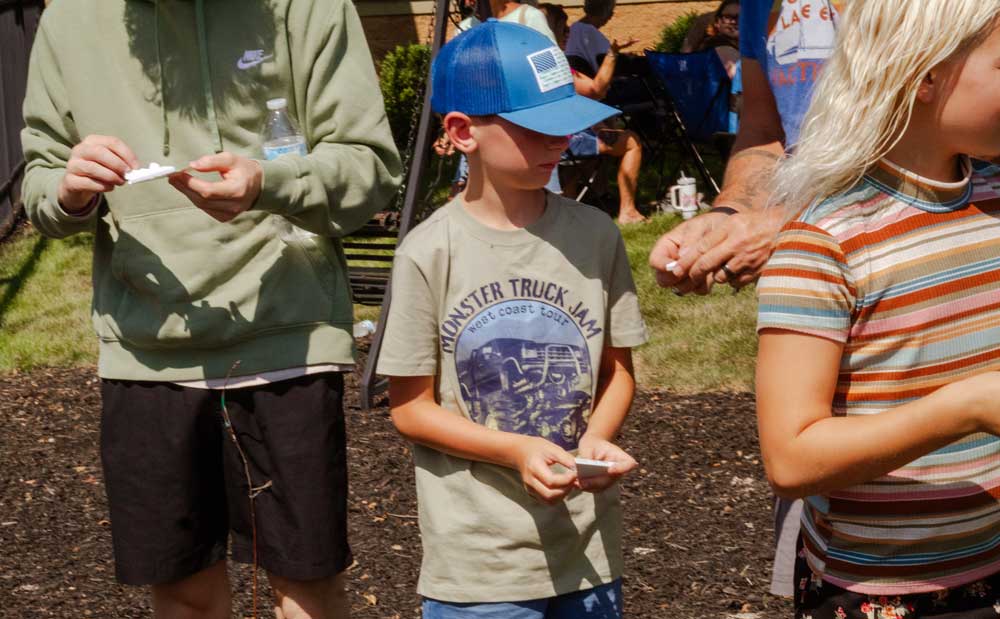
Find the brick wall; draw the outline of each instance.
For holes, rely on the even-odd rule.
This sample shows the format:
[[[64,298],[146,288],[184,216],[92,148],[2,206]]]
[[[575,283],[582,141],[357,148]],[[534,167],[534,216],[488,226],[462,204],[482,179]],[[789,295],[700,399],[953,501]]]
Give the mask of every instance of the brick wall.
[[[626,39],[631,36],[640,40],[632,49],[637,51],[654,46],[663,27],[673,22],[678,16],[691,11],[701,13],[715,10],[718,3],[714,1],[683,1],[654,3],[618,4],[613,19],[601,30],[610,38]],[[412,42],[430,42],[432,15],[393,15],[389,16],[365,16],[362,20],[368,41],[376,62],[397,45]],[[566,7],[571,24],[584,15],[581,7]],[[449,23],[449,38],[453,33],[454,27]]]

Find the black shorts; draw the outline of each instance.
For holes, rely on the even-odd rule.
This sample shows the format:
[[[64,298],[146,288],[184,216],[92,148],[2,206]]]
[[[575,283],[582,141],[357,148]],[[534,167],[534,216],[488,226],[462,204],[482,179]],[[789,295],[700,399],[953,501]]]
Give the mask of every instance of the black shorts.
[[[102,380],[101,454],[109,503],[117,579],[124,584],[161,584],[183,579],[225,558],[228,538],[232,533],[234,560],[246,563],[252,562],[252,533],[246,476],[241,458],[224,427],[220,391],[187,388],[169,383]],[[315,580],[340,573],[353,562],[347,540],[347,477],[342,375],[328,372],[261,386],[226,391],[226,406],[249,464],[252,485],[272,484],[255,498],[258,564],[270,573],[292,580]]]

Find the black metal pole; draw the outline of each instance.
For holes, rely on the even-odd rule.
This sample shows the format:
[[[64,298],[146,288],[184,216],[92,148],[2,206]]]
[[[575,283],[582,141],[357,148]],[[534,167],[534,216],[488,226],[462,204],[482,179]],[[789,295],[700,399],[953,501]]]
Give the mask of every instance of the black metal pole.
[[[411,228],[416,217],[417,202],[435,128],[430,102],[431,92],[431,79],[430,62],[428,68],[422,109],[417,132],[411,167],[408,173],[406,190],[397,239],[397,248]],[[379,392],[375,370],[378,360],[391,300],[391,278],[381,308],[377,328],[371,343],[360,387],[361,408],[368,411],[373,405],[375,396]],[[448,23],[448,15],[450,0],[436,0],[434,30],[430,58],[433,61],[444,42]]]

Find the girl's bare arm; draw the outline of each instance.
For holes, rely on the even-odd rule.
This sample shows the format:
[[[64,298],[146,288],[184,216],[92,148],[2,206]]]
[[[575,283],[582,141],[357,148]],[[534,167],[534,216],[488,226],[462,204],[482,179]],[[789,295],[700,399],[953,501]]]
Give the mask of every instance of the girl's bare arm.
[[[831,409],[840,367],[843,345],[823,338],[787,331],[768,329],[761,333],[757,367],[757,404],[760,442],[767,475],[777,495],[792,497],[826,494],[883,476],[924,455],[977,431],[997,433],[1000,425],[995,419],[1000,411],[1000,373],[990,372],[945,386],[919,399],[878,414],[867,416],[834,417]]]

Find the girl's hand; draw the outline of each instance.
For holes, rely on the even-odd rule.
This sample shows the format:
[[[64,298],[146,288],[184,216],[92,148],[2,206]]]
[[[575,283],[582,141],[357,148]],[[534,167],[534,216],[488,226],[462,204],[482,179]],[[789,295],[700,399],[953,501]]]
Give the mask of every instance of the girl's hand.
[[[574,489],[577,478],[573,456],[558,446],[541,437],[525,436],[515,446],[514,462],[520,474],[526,490],[537,499],[549,504],[555,504],[562,500]],[[553,471],[551,467],[556,464],[562,465],[568,471],[560,473]]]
[[[607,440],[585,434],[580,440],[578,453],[581,458],[612,462],[612,466],[607,474],[593,477],[579,478],[577,482],[578,487],[585,491],[592,492],[600,492],[611,486],[619,479],[637,467],[637,462],[621,448]]]

